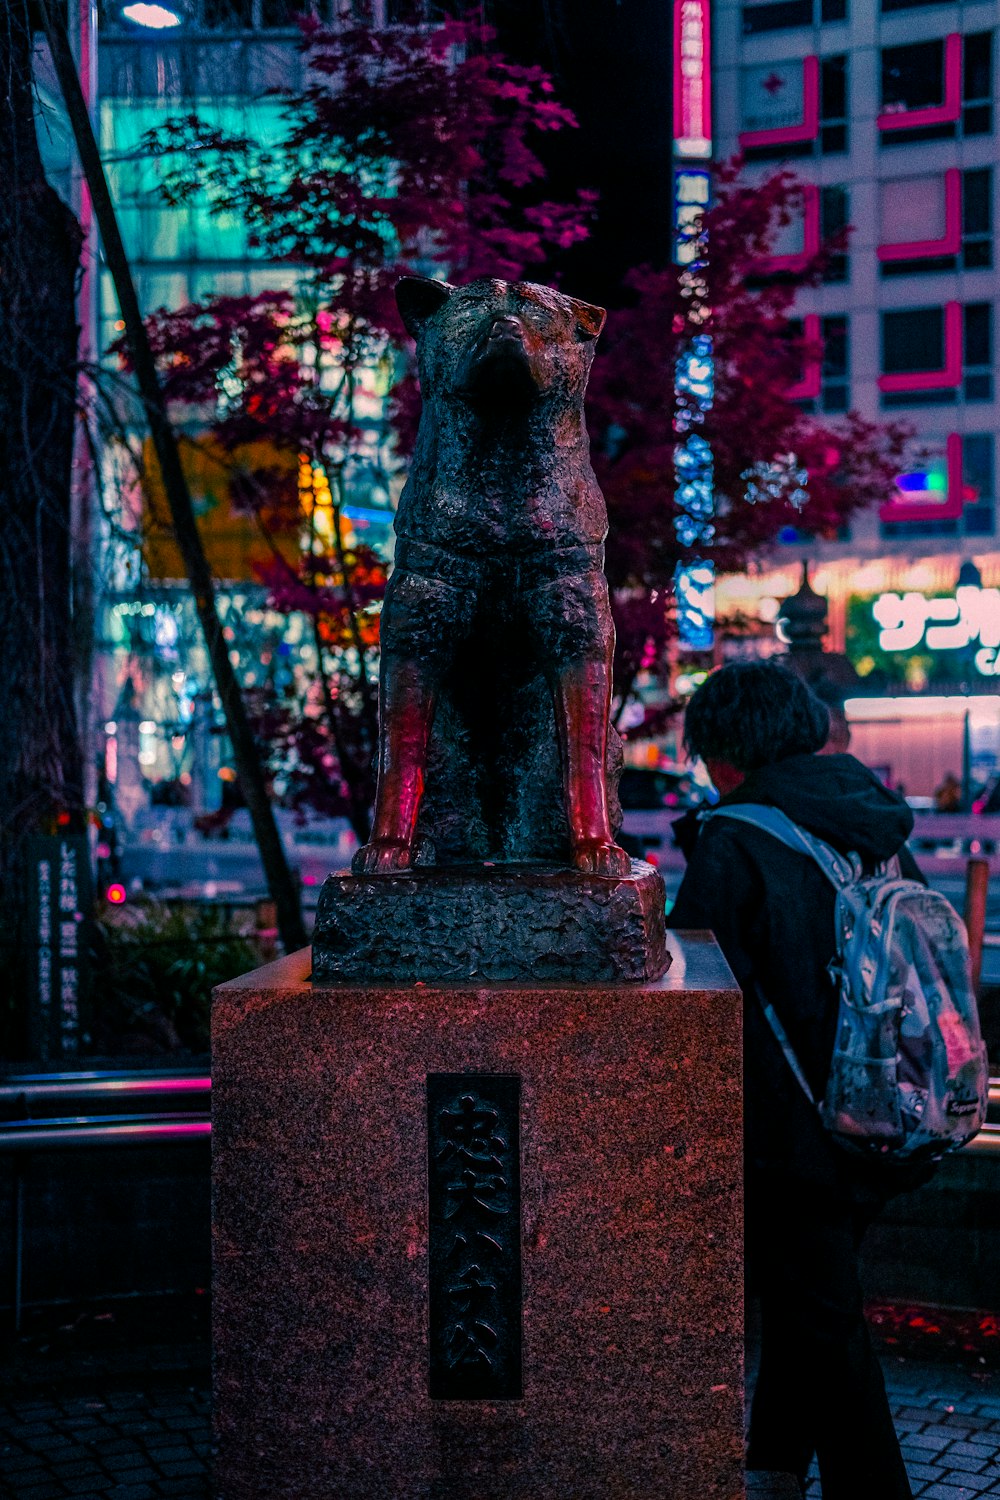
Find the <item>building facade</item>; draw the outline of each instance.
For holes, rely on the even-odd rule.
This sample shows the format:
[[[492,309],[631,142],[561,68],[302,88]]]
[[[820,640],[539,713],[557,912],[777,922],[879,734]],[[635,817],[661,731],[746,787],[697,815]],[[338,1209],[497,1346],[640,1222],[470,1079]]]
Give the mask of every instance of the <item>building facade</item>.
[[[717,0],[713,8],[715,155],[723,159],[741,152],[751,181],[788,167],[805,183],[801,215],[776,246],[772,272],[779,274],[845,225],[852,225],[846,251],[832,260],[823,285],[801,295],[797,309],[805,336],[823,355],[805,367],[799,392],[806,407],[832,417],[853,408],[870,420],[901,420],[913,430],[905,471],[880,508],[855,518],[834,543],[786,532],[771,560],[755,576],[721,581],[717,593],[720,653],[772,649],[778,601],[797,588],[802,558],[812,560],[814,586],[830,600],[830,646],[848,653],[871,692],[939,698],[1000,693],[1000,559],[996,538],[996,446],[1000,409],[993,357],[1000,274],[994,239],[994,198],[998,162],[997,65],[999,6],[994,3],[929,3],[925,0]],[[978,756],[982,772],[997,755],[988,733]]]

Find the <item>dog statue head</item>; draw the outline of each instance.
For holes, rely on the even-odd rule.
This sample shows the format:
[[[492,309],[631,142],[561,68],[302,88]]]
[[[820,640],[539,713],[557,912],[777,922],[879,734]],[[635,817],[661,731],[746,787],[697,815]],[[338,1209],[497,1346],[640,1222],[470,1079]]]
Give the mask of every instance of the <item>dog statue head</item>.
[[[441,393],[442,398],[495,409],[526,408],[549,399],[581,408],[597,339],[606,320],[605,310],[538,284],[484,278],[460,287],[430,279],[405,277],[396,286],[396,300],[406,328],[416,341],[422,390]]]

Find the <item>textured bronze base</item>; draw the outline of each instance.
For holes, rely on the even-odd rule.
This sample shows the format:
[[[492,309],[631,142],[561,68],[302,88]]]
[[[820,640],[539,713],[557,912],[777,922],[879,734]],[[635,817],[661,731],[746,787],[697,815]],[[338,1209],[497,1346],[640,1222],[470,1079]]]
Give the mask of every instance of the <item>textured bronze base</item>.
[[[535,865],[425,868],[391,875],[330,874],[319,897],[313,943],[314,979],[316,983],[439,981],[568,982],[645,981],[658,979],[670,964],[665,941],[665,892],[661,876],[648,864],[633,860],[631,874],[625,877],[594,876],[564,868]]]

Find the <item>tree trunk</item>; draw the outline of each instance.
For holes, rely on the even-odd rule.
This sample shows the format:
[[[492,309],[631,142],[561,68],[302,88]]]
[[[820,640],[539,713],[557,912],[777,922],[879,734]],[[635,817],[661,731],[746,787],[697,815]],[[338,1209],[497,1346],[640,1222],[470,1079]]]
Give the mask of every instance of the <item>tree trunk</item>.
[[[0,1019],[0,1051],[20,1050],[28,974],[27,919],[27,840],[34,834],[55,831],[60,814],[68,814],[72,830],[83,827],[82,760],[75,715],[71,523],[71,479],[76,400],[78,326],[75,301],[82,237],[78,222],[44,177],[36,135],[32,78],[32,33],[26,0],[8,0],[0,6],[0,158],[5,167],[0,209],[0,669],[0,953],[8,1010]]]

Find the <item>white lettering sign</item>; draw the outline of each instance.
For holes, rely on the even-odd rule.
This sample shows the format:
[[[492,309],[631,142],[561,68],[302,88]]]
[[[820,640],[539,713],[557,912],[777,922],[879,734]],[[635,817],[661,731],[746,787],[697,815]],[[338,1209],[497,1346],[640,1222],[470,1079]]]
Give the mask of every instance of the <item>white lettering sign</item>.
[[[999,675],[993,665],[981,666],[984,650],[1000,648],[1000,589],[963,586],[952,596],[932,598],[916,592],[882,594],[872,603],[873,617],[880,627],[879,646],[884,651],[912,651],[925,642],[928,651],[964,649],[978,640],[981,648],[975,658],[977,669],[985,675]]]

